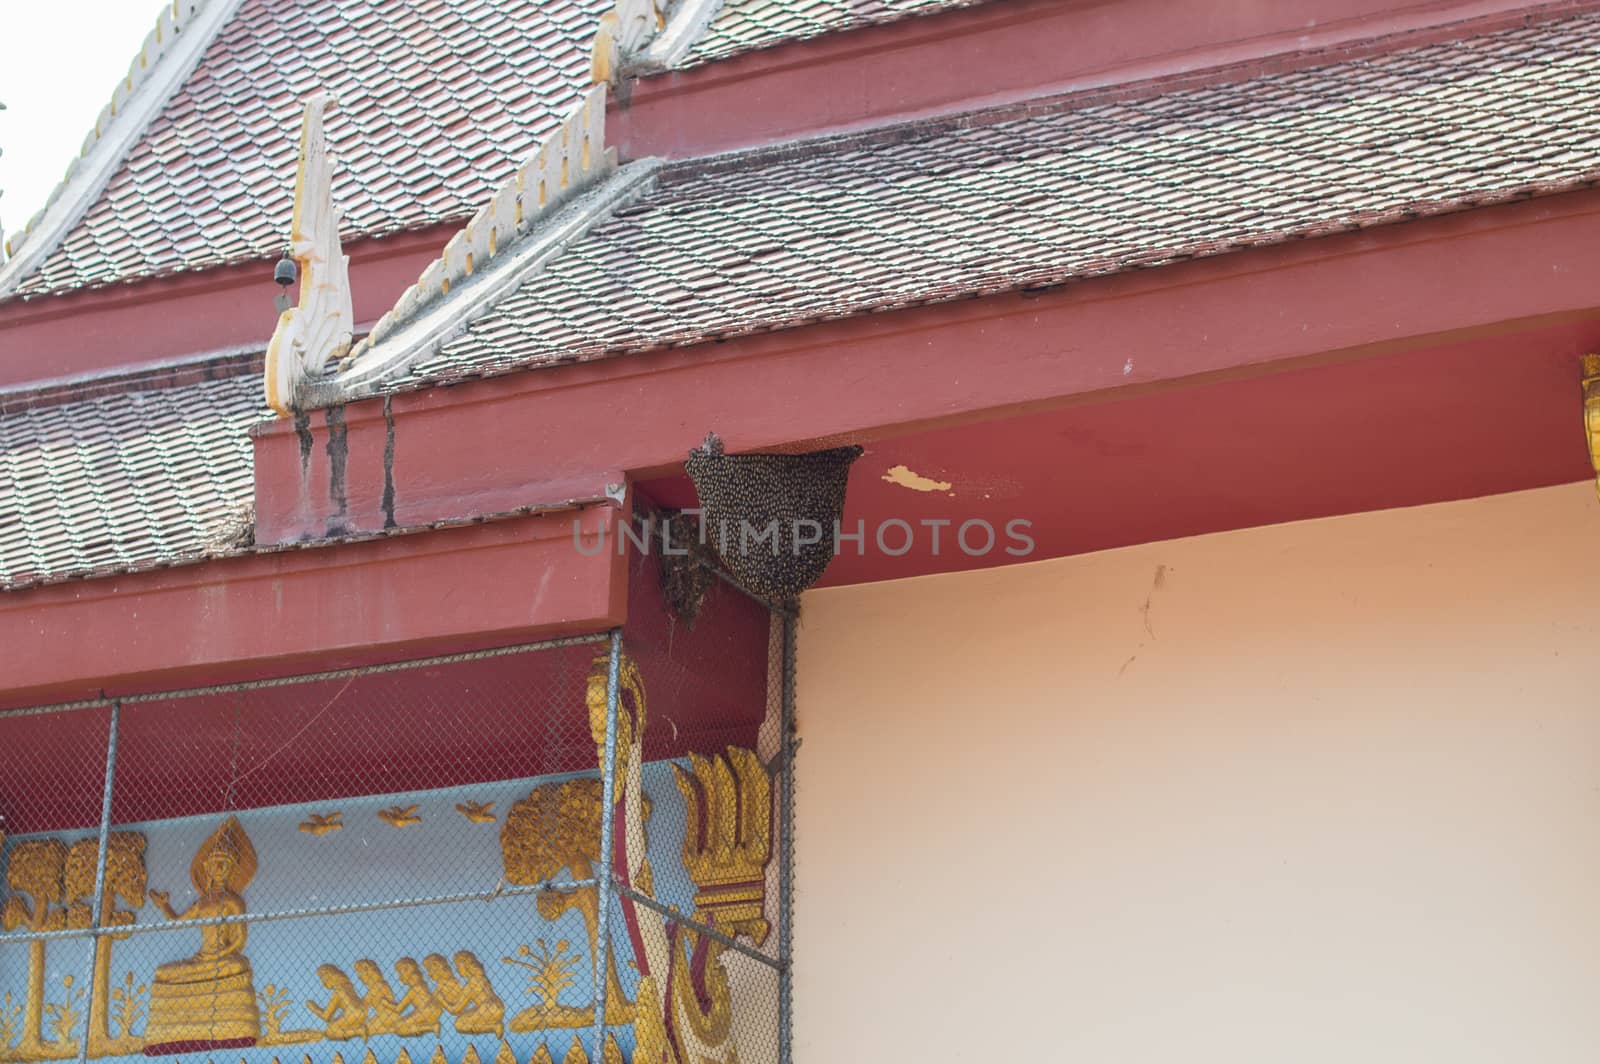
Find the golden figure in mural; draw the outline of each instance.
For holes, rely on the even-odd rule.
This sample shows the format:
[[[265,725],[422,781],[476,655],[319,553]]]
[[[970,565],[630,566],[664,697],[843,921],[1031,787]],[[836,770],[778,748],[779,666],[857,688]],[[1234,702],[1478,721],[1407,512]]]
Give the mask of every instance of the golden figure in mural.
[[[732,935],[745,934],[758,946],[764,942],[771,928],[764,913],[766,868],[771,856],[771,790],[769,773],[752,750],[728,746],[724,755],[690,754],[691,772],[673,764],[674,779],[685,801],[687,824],[682,850],[684,866],[699,890],[694,900],[694,918]]]
[[[135,922],[134,910],[143,907],[146,898],[145,837],[139,833],[113,832],[107,836],[103,888],[98,917],[102,927],[124,927]],[[113,940],[129,937],[125,934],[98,936],[95,943],[93,985],[88,1022],[89,1054],[95,1056],[129,1053],[142,1048],[143,1041],[131,1035],[125,1023],[120,1036],[113,1038],[110,1028],[110,976]],[[71,845],[64,870],[64,898],[71,901],[66,922],[68,927],[89,928],[96,917],[92,904],[100,850],[98,838],[88,837]],[[130,909],[116,909],[118,897],[127,903]]]
[[[492,988],[485,969],[474,953],[463,950],[454,955],[455,971],[442,955],[431,954],[424,958],[423,965],[435,982],[435,995],[444,1009],[455,1016],[454,1027],[461,1034],[504,1034],[504,1003]]]
[[[384,809],[377,813],[378,818],[398,829],[422,823],[422,817],[417,814],[418,805],[414,804],[406,807],[396,806]]]
[[[341,830],[343,826],[342,819],[342,812],[335,812],[328,814],[309,813],[306,821],[298,824],[298,831],[320,837]]]
[[[598,858],[601,815],[601,780],[594,778],[580,778],[558,783],[543,783],[511,806],[500,829],[504,876],[508,883],[520,886],[535,886],[555,881],[564,869],[578,880],[592,879]],[[589,887],[576,890],[550,890],[537,896],[538,911],[545,920],[556,921],[570,908],[577,908],[585,923],[591,958],[598,952],[598,905],[596,889]],[[608,999],[618,1023],[630,1022],[630,1003],[621,990],[613,956],[608,957],[607,972]],[[520,1012],[521,1023],[514,1016],[511,1029],[522,1031],[532,1020]],[[648,800],[644,800],[643,815],[649,818]]]
[[[502,963],[524,969],[528,974],[528,992],[535,996],[537,1002],[513,1015],[509,1027],[510,1031],[524,1033],[553,1029],[589,1027],[593,1025],[593,1010],[564,1004],[559,1001],[561,993],[577,983],[576,974],[582,955],[576,952],[569,952],[570,942],[563,938],[552,945],[540,937],[533,946],[522,944],[517,950],[518,957],[502,957]]]
[[[455,808],[468,820],[474,823],[493,823],[497,820],[493,810],[494,802],[481,803],[474,801],[469,801],[462,803],[458,803]]]
[[[32,932],[59,930],[65,928],[64,868],[68,853],[66,844],[53,838],[18,841],[12,851],[5,878],[10,893],[0,911],[0,927],[7,931],[22,929]],[[46,984],[46,941],[37,939],[29,942],[28,980],[19,1036],[13,1055],[20,1059],[38,1059],[56,1055],[45,1043],[42,1030]]]
[[[691,772],[677,771],[675,777],[688,806],[689,823],[684,842],[684,862],[700,891],[693,916],[759,942],[769,931],[765,913],[765,867],[770,857],[770,776],[754,753],[730,747],[726,757],[691,756]],[[732,1040],[732,993],[721,957],[726,948],[676,923],[647,913],[623,898],[624,920],[643,948],[636,959],[641,977],[634,1012],[635,1064],[737,1064],[738,1056]],[[636,663],[624,655],[620,663],[615,749],[616,797],[622,827],[620,880],[645,895],[653,892],[645,819],[647,812],[642,786],[642,740],[647,719],[644,683]],[[609,656],[603,654],[595,658],[588,679],[586,700],[592,734],[603,768],[607,733]]]
[[[366,1036],[397,1033],[401,1014],[393,992],[378,965],[371,960],[363,959],[355,962],[353,967],[357,978],[365,989],[363,1003],[367,1011]]]
[[[395,969],[398,980],[406,989],[397,1006],[401,1014],[394,1033],[404,1037],[438,1033],[443,1007],[429,985],[420,965],[413,958],[405,957],[396,962]]]
[[[312,1001],[305,1002],[307,1010],[327,1024],[323,1037],[329,1040],[345,1040],[366,1035],[367,1006],[348,976],[334,964],[323,964],[317,970],[318,979],[332,992],[328,1004],[320,1006]]]
[[[200,927],[201,947],[192,957],[158,966],[151,984],[150,1018],[146,1033],[147,1051],[173,1043],[252,1044],[260,1036],[260,1021],[249,961],[243,954],[249,930],[244,922],[206,924]],[[229,816],[199,849],[190,867],[191,880],[200,896],[183,914],[175,911],[166,892],[150,891],[150,898],[170,921],[242,916],[246,910],[242,895],[258,868],[254,848],[236,817]]]

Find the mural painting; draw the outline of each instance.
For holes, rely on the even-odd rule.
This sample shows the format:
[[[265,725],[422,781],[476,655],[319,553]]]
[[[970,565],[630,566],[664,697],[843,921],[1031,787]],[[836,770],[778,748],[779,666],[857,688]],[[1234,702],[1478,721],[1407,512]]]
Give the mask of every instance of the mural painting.
[[[603,798],[599,778],[591,774],[347,799],[336,808],[291,806],[123,826],[109,836],[101,918],[113,935],[0,943],[0,1063],[20,1064],[76,1058],[85,1045],[88,1057],[296,1064],[589,1064],[737,1064],[732,1022],[737,1003],[722,959],[727,948],[624,898],[612,901],[613,948],[599,960],[599,900],[595,889],[503,890],[583,881],[596,875]],[[752,944],[768,938],[772,803],[768,772],[753,752],[740,749],[644,765],[638,740],[646,724],[645,691],[636,666],[624,659],[616,786],[617,873],[630,887]],[[92,926],[98,838],[0,837],[6,888],[0,920],[6,931],[58,931]],[[606,658],[593,664],[586,697],[596,752],[603,758]],[[595,991],[606,980],[608,1039],[593,1045]],[[182,899],[171,885],[185,868],[189,882]],[[332,915],[295,915],[324,907],[342,910]]]

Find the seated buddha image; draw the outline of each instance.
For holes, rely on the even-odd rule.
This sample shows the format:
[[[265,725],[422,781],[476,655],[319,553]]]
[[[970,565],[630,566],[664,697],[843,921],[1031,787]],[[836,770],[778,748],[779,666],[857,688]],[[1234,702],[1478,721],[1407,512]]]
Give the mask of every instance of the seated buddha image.
[[[179,1045],[191,1051],[209,1048],[233,1048],[253,1045],[260,1035],[260,1021],[249,961],[243,954],[249,930],[244,922],[206,923],[199,927],[200,947],[194,955],[158,966],[151,981],[146,1055],[157,1054]],[[199,847],[189,870],[198,898],[182,914],[173,910],[168,893],[151,890],[150,898],[169,921],[183,921],[242,916],[246,910],[242,894],[256,873],[258,857],[238,820],[231,816]]]

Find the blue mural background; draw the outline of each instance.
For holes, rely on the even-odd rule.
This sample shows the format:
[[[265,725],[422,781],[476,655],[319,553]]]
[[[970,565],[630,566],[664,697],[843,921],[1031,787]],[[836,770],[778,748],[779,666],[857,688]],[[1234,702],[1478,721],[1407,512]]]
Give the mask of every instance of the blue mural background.
[[[403,902],[449,894],[490,892],[505,883],[499,828],[511,806],[537,786],[579,777],[551,776],[236,812],[258,855],[259,869],[244,893],[248,913],[266,915],[321,907]],[[551,921],[540,914],[534,895],[501,896],[492,899],[413,905],[379,911],[251,921],[247,949],[259,1002],[270,988],[289,1003],[281,1016],[283,1031],[321,1031],[324,1024],[307,1009],[306,1002],[327,1003],[329,993],[317,976],[318,965],[332,964],[352,975],[355,960],[376,961],[401,997],[393,966],[399,958],[472,951],[482,963],[510,1019],[535,1001],[528,970],[505,959],[529,961],[518,949],[544,947],[577,958],[558,1004],[587,1009],[596,990],[585,922],[575,907]],[[331,1061],[336,1052],[349,1064],[361,1062],[369,1048],[379,1064],[395,1061],[403,1047],[414,1064],[425,1064],[439,1051],[452,1064],[466,1056],[469,1044],[484,1064],[493,1060],[501,1044],[496,1035],[462,1036],[445,1015],[438,1038],[383,1035],[343,1042],[321,1041],[191,1054],[193,1061]],[[667,761],[645,765],[642,784],[650,800],[649,849],[658,898],[689,912],[695,892],[681,858],[686,813]],[[182,913],[196,897],[189,875],[190,861],[223,819],[222,814],[116,826],[146,836],[145,862],[150,889],[170,892],[172,906]],[[199,944],[199,930],[179,923],[118,940],[112,948],[110,986],[147,986],[158,965],[191,956]],[[92,957],[87,940],[51,940],[46,949],[46,1003],[60,1003],[88,989]],[[561,1062],[575,1034],[592,1060],[600,1059],[589,1028],[505,1034],[505,1043],[518,1062],[527,1062],[541,1043]],[[0,1009],[8,992],[15,1008],[26,992],[29,946],[25,943],[0,944]],[[618,976],[628,1001],[636,995],[638,978],[619,906],[610,912]],[[299,830],[312,814],[342,813],[342,829],[319,835]],[[493,803],[494,823],[473,823],[455,808],[464,802]],[[412,807],[419,822],[399,829],[378,816],[383,809]],[[165,922],[149,901],[134,914],[141,927]],[[612,1029],[622,1049],[631,1056],[631,1032]],[[6,840],[5,861],[28,835]],[[87,833],[55,836],[70,844]],[[131,1029],[141,1034],[146,1016]],[[146,1060],[141,1055],[107,1060]]]

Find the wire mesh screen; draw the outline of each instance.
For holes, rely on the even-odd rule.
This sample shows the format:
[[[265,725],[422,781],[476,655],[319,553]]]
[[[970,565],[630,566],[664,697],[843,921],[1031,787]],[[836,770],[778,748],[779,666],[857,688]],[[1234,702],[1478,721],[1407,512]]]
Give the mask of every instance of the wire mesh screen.
[[[787,834],[781,782],[787,745],[781,642],[772,641],[781,628],[765,607],[722,582],[710,586],[691,626],[663,604],[659,556],[635,555],[618,712],[619,826],[631,836],[617,852],[614,913],[632,947],[637,981],[630,1007],[634,1060],[777,1062],[788,1058],[778,1007],[787,990],[786,952],[782,950],[787,881],[780,838]]]
[[[0,1062],[160,1057],[221,1064],[529,1064],[598,1061],[694,1064],[786,1060],[778,1004],[786,990],[783,771],[783,654],[764,609],[726,588],[690,631],[641,590],[628,631],[526,649],[59,709],[0,713],[0,859],[6,872],[0,952]]]

